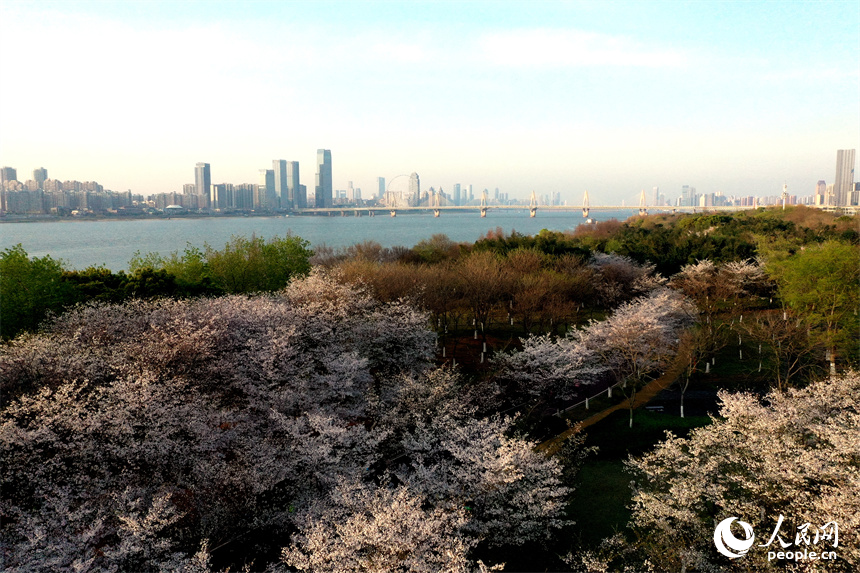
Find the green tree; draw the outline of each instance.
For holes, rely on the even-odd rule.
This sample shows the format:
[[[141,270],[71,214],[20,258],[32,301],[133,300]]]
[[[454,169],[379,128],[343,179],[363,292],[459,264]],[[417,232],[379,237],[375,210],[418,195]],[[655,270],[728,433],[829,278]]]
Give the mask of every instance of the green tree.
[[[205,251],[206,266],[214,284],[230,293],[244,293],[264,291],[274,291],[285,287],[292,277],[308,275],[311,267],[309,260],[313,253],[304,239],[288,235],[283,238],[275,237],[267,241],[253,236],[249,239],[235,235],[223,250],[216,250],[206,244]]]
[[[838,355],[842,360],[856,361],[858,354],[857,334],[858,330],[858,306],[860,302],[860,253],[857,246],[831,240],[818,245],[809,246],[788,257],[771,259],[766,268],[777,282],[779,295],[784,304],[796,312],[807,326],[813,338],[818,340],[828,351],[833,372]]]
[[[50,312],[59,312],[67,305],[73,302],[73,289],[62,280],[64,270],[61,262],[47,255],[41,258],[28,256],[21,244],[3,250],[0,254],[0,335],[7,340],[26,330],[35,330]]]

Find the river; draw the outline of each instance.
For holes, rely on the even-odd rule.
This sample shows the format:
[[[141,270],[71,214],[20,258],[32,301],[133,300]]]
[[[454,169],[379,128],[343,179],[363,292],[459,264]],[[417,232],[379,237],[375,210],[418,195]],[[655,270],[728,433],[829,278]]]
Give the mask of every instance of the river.
[[[533,235],[544,229],[559,231],[572,230],[584,221],[580,212],[538,212],[536,218],[529,218],[527,210],[519,211],[491,211],[482,219],[477,212],[445,213],[436,219],[430,214],[400,214],[393,218],[384,213],[373,217],[338,216],[248,217],[216,217],[157,219],[142,219],[48,220],[32,222],[5,222],[0,225],[0,249],[6,249],[20,243],[29,255],[39,257],[47,255],[63,261],[65,268],[84,269],[91,266],[103,266],[115,272],[127,269],[129,261],[136,252],[157,252],[164,255],[183,250],[187,244],[202,248],[205,243],[220,249],[235,235],[267,238],[291,233],[307,240],[313,245],[346,246],[369,240],[375,241],[386,247],[402,245],[409,247],[440,232],[457,242],[473,242],[499,227],[507,234],[514,230],[522,234]],[[590,215],[593,220],[625,219],[636,212],[632,211],[591,211]]]

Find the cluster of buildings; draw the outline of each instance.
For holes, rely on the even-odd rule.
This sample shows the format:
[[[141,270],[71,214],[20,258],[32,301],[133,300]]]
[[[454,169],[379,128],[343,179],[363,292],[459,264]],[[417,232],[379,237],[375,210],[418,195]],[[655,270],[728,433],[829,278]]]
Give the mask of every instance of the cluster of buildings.
[[[137,214],[149,211],[246,212],[250,211],[283,212],[298,209],[355,206],[402,207],[411,206],[428,206],[515,205],[524,203],[495,188],[492,194],[487,188],[477,195],[472,185],[454,184],[450,192],[433,188],[422,190],[419,175],[415,173],[394,177],[387,187],[385,177],[377,177],[377,190],[368,199],[363,199],[361,190],[350,181],[345,190],[333,190],[331,150],[319,149],[317,153],[315,178],[312,194],[301,181],[298,161],[273,160],[272,169],[260,169],[258,183],[212,183],[210,163],[196,163],[194,183],[185,184],[181,192],[161,193],[147,197],[107,190],[94,181],[62,181],[48,178],[47,169],[41,167],[34,170],[32,179],[22,182],[18,180],[16,168],[2,167],[0,193],[0,212],[19,214],[48,214],[69,215],[91,213]],[[749,207],[784,204],[802,204],[824,208],[853,208],[860,205],[860,184],[854,181],[855,149],[837,150],[836,173],[833,184],[818,181],[813,193],[805,197],[789,196],[785,187],[782,194],[768,197],[743,197],[725,196],[720,192],[699,194],[690,184],[682,186],[680,196],[671,202],[656,186],[648,206],[690,206],[694,207],[735,206]],[[559,192],[537,196],[538,204],[546,206],[564,205]],[[408,187],[404,191],[402,182],[392,190],[392,182],[401,177],[408,177]]]
[[[145,199],[140,195],[133,195],[131,191],[117,192],[106,190],[95,181],[79,181],[69,180],[63,181],[48,178],[48,170],[42,167],[33,170],[33,178],[22,182],[18,180],[17,169],[3,166],[0,170],[0,212],[31,215],[52,213],[63,215],[92,212],[123,211],[140,211]]]
[[[301,184],[299,161],[273,160],[272,169],[260,169],[258,183],[237,184],[225,183],[212,184],[211,164],[202,162],[195,165],[195,182],[183,185],[183,194],[173,193],[159,194],[152,197],[155,207],[162,209],[175,209],[227,211],[286,211],[311,207],[332,207],[336,196],[333,190],[331,150],[319,149],[317,153],[317,161],[314,191],[309,197],[306,185]]]

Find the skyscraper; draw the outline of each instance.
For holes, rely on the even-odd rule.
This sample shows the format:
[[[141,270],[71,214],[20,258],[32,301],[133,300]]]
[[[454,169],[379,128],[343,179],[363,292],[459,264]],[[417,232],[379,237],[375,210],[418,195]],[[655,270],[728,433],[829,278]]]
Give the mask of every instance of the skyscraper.
[[[259,196],[264,203],[266,208],[271,209],[277,208],[277,200],[275,192],[275,170],[260,169],[259,172],[260,177],[259,186]]]
[[[385,177],[377,177],[377,186],[378,192],[377,190],[376,198],[380,198],[384,197],[386,189],[385,182]]]
[[[195,182],[197,195],[202,196],[209,197],[211,182],[210,164],[201,162],[196,164],[195,171]]]
[[[845,150],[837,150],[836,172],[834,182],[834,197],[836,206],[849,206],[851,201],[852,194],[854,186],[854,174],[855,152],[854,148]]]
[[[33,177],[37,184],[39,189],[41,189],[44,187],[44,183],[47,179],[47,169],[41,167],[34,169]],[[852,159],[853,157],[853,149],[852,151]]]
[[[819,180],[816,186],[816,191],[815,189],[813,204],[817,206],[823,205],[825,200],[826,194],[826,190],[827,186],[825,180]]]
[[[288,191],[287,172],[287,162],[284,160],[273,160],[274,182],[274,190],[275,198],[273,208],[290,208],[290,204]]]
[[[5,188],[6,181],[12,181],[17,180],[17,172],[15,168],[9,167],[3,167],[0,170],[0,180]]]
[[[299,168],[299,163],[295,161],[289,161],[287,164],[287,186],[288,200],[293,208],[307,208],[307,198],[302,195],[301,190]]]
[[[457,206],[461,205],[461,188],[459,183],[453,185],[452,192],[452,200],[454,205]]]
[[[410,174],[409,183],[409,191],[408,189],[409,198],[408,200],[410,205],[418,205],[420,201],[420,180],[418,174],[414,172]]]
[[[332,168],[331,150],[317,149],[317,170],[315,178],[315,206],[318,208],[331,207],[333,197]]]

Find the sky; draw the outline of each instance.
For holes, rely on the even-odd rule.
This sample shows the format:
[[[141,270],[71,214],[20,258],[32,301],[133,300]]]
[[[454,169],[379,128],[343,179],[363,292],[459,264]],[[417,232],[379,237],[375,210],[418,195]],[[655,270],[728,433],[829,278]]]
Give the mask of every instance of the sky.
[[[368,197],[376,188],[376,177],[385,177],[395,191],[408,180],[398,175],[418,172],[422,188],[450,190],[455,183],[505,192],[515,197],[561,192],[562,199],[577,205],[587,188],[591,204],[638,203],[640,192],[658,186],[670,199],[679,195],[682,184],[728,195],[778,195],[786,182],[790,194],[811,195],[819,178],[833,183],[837,149],[860,148],[860,1],[827,2],[252,2],[23,2],[0,0],[0,164],[17,168],[19,180],[30,179],[34,168],[47,167],[49,178],[98,181],[108,189],[144,194],[175,191],[194,181],[195,162],[211,163],[212,183],[256,183],[275,158],[300,162],[301,181],[313,190],[317,148],[332,150],[334,189],[345,189],[349,180]]]

